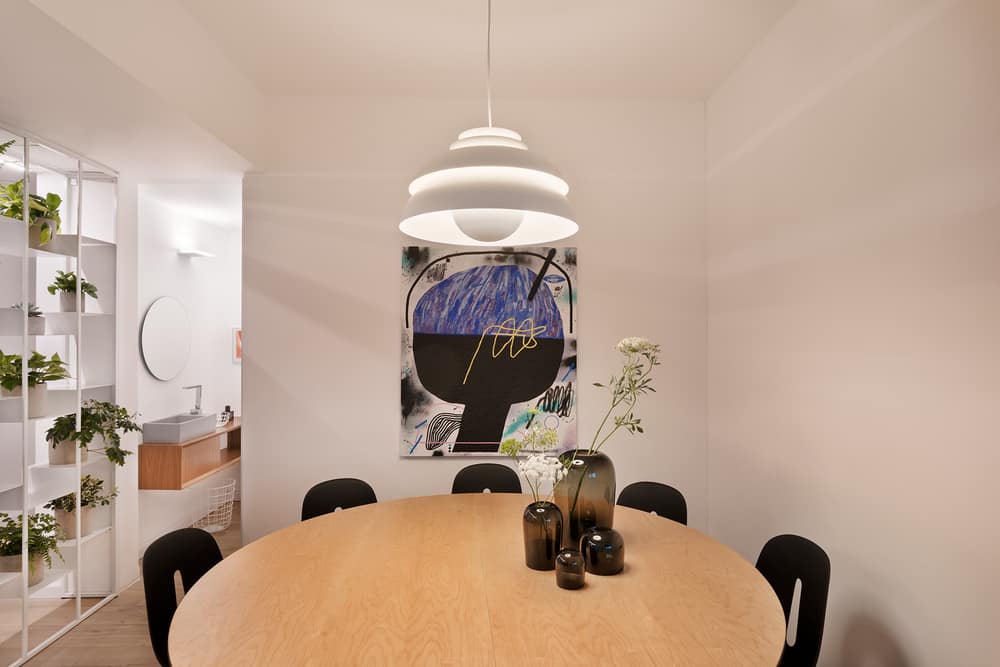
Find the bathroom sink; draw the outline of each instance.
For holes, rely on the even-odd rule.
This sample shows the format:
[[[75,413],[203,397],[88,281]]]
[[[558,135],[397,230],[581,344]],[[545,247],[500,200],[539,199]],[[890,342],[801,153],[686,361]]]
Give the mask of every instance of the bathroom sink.
[[[156,443],[177,444],[210,433],[216,429],[217,419],[215,413],[202,415],[181,414],[144,423],[142,428],[144,444],[150,444]]]

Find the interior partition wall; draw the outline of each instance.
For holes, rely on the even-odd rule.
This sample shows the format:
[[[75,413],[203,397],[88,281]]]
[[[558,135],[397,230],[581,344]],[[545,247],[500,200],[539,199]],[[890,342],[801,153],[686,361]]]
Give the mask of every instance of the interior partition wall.
[[[81,479],[87,476],[102,483],[104,495],[116,487],[116,466],[101,452],[72,447],[69,461],[59,462],[46,434],[58,417],[68,418],[78,432],[81,426],[81,406],[89,400],[116,402],[117,219],[118,177],[114,170],[20,131],[0,128],[0,145],[7,145],[0,157],[0,181],[5,215],[0,217],[0,350],[4,355],[0,374],[17,387],[0,392],[0,641],[0,665],[21,664],[112,598],[116,590],[116,501],[81,512]],[[97,298],[83,295],[82,289],[66,296],[47,290],[61,270],[97,286]],[[70,377],[35,384],[33,356],[51,361],[58,354]],[[60,497],[71,511],[58,517],[65,530],[58,529],[52,501]],[[38,237],[44,224],[51,225],[52,238]],[[58,212],[58,229],[51,221]]]

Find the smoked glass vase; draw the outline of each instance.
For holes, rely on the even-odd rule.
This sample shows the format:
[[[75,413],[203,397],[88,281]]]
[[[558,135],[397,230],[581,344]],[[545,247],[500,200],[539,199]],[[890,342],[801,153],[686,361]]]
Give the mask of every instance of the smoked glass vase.
[[[555,569],[555,558],[560,549],[561,538],[563,531],[563,519],[562,514],[558,506],[550,502],[544,501],[537,501],[528,505],[523,514],[523,528],[526,566],[532,569],[545,571]]]
[[[555,487],[554,498],[564,516],[562,546],[576,549],[580,548],[580,539],[587,530],[594,527],[613,528],[616,486],[615,471],[611,459],[602,453],[588,454],[586,450],[570,450],[560,455],[560,460],[569,464],[565,477]]]

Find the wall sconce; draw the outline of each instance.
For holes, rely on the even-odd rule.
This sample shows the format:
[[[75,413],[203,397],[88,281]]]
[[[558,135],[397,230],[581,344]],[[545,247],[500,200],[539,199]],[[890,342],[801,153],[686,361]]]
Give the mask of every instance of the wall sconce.
[[[201,257],[210,258],[215,257],[215,255],[201,250],[184,248],[185,249],[177,249],[178,256],[190,258],[195,257]]]

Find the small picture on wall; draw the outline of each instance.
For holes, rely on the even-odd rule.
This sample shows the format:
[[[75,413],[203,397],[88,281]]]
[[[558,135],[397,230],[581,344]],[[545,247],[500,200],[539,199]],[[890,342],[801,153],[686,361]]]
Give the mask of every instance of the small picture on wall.
[[[233,354],[233,363],[240,364],[242,360],[242,328],[233,328],[233,338],[232,342]]]
[[[538,420],[558,433],[560,450],[577,446],[576,371],[577,367],[576,294],[577,253],[575,248],[526,248],[460,252],[429,247],[406,247],[402,253],[401,301],[403,318],[400,456],[497,456],[502,440],[516,436]]]

